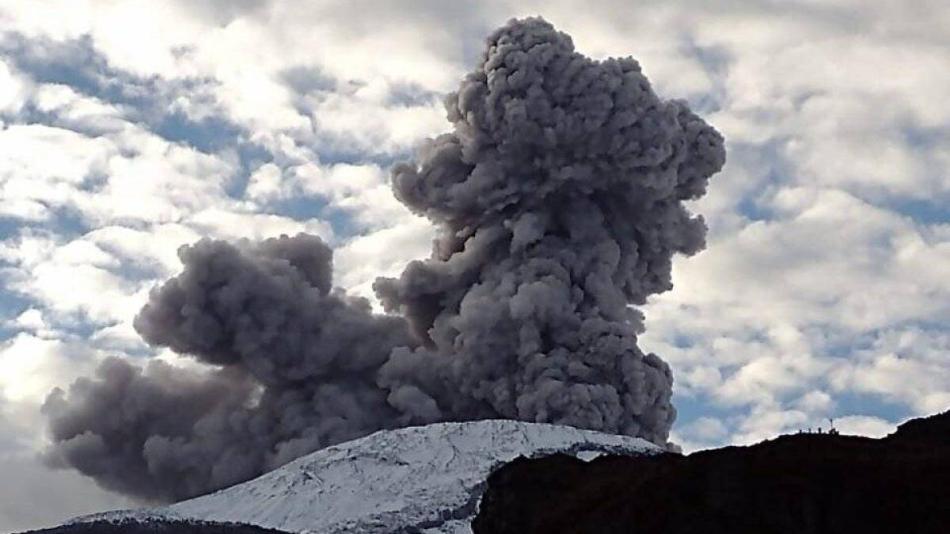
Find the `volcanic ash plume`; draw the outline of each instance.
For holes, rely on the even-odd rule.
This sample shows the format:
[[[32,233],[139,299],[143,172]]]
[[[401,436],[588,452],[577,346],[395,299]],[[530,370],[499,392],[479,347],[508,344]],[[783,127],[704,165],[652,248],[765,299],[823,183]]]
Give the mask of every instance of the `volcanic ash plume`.
[[[371,314],[369,302],[331,291],[331,250],[316,236],[300,235],[267,240],[257,244],[205,240],[179,251],[185,271],[152,292],[150,300],[135,320],[135,327],[149,344],[172,348],[213,366],[211,372],[197,373],[152,360],[143,371],[119,358],[106,359],[93,379],[80,379],[70,387],[68,397],[55,390],[44,405],[55,444],[47,455],[54,465],[74,467],[109,489],[149,500],[170,501],[201,494],[252,478],[304,454],[381,429],[413,423],[387,400],[391,393],[376,384],[376,374],[394,346],[413,346],[402,318]]]
[[[425,143],[416,161],[393,168],[393,193],[411,210],[430,219],[440,229],[430,258],[410,263],[398,279],[378,279],[374,289],[389,315],[373,315],[369,303],[331,288],[331,250],[316,237],[303,235],[235,244],[206,240],[180,250],[185,271],[155,290],[134,324],[147,342],[187,354],[211,366],[207,372],[188,371],[155,361],[142,370],[119,359],[106,360],[93,379],[79,379],[66,393],[55,391],[46,403],[54,443],[48,456],[55,465],[74,467],[106,487],[145,499],[172,500],[200,494],[258,475],[302,454],[377,430],[431,422],[501,418],[556,423],[642,437],[663,445],[676,413],[670,403],[672,379],[667,364],[636,346],[643,316],[629,306],[671,288],[671,258],[674,253],[693,254],[704,246],[705,225],[682,204],[704,194],[708,178],[723,166],[723,138],[679,101],[660,101],[633,58],[594,61],[575,52],[570,38],[540,19],[514,20],[491,35],[480,65],[445,102],[454,131]]]

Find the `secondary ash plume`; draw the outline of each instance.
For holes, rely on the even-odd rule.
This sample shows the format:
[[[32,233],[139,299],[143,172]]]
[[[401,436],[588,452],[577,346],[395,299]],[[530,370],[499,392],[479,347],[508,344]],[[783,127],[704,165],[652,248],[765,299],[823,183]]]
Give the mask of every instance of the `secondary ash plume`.
[[[410,263],[398,279],[378,279],[374,288],[389,315],[373,315],[367,302],[331,289],[331,250],[316,237],[303,235],[237,245],[206,240],[180,251],[185,271],[154,291],[134,324],[147,342],[193,356],[213,368],[199,375],[153,362],[143,371],[119,360],[107,360],[95,378],[78,380],[67,393],[53,392],[46,405],[54,442],[48,458],[94,477],[103,486],[145,499],[170,500],[196,495],[257,475],[302,454],[377,430],[427,422],[502,418],[565,424],[665,442],[676,412],[670,404],[672,378],[667,364],[637,347],[643,316],[629,305],[643,304],[649,295],[671,289],[671,258],[674,253],[693,254],[704,246],[705,223],[682,205],[704,194],[708,178],[723,166],[723,138],[680,102],[659,100],[633,58],[594,61],[574,51],[571,39],[541,19],[513,20],[490,36],[481,63],[445,101],[453,131],[425,143],[416,161],[393,168],[393,190],[398,199],[440,229],[430,258]]]
[[[215,368],[202,374],[153,361],[143,371],[120,359],[106,359],[93,379],[81,378],[69,388],[69,396],[55,390],[44,405],[55,446],[46,454],[54,466],[72,466],[109,489],[148,500],[171,501],[201,494],[252,478],[304,454],[384,428],[404,426],[415,421],[398,410],[401,392],[393,394],[376,385],[376,374],[394,346],[414,346],[401,317],[373,315],[368,301],[331,291],[331,249],[317,237],[302,234],[255,243],[204,240],[178,251],[185,271],[154,290],[133,325],[148,343],[186,353]]]

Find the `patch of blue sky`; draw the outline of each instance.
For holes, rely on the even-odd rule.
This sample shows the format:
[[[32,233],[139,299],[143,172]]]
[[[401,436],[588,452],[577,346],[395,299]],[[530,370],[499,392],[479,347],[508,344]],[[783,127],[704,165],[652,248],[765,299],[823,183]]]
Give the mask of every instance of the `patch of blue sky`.
[[[762,197],[752,194],[741,196],[737,206],[737,212],[750,221],[767,221],[774,219],[774,213],[768,205],[764,202]]]
[[[22,329],[13,325],[12,322],[21,314],[26,311],[33,305],[33,301],[24,296],[4,288],[2,265],[0,265],[0,342],[10,338]]]
[[[100,329],[117,324],[113,321],[96,321],[91,318],[83,311],[78,311],[67,314],[50,317],[45,317],[48,326],[55,330],[58,337],[62,339],[85,340],[91,340],[94,334]]]
[[[104,57],[95,51],[91,37],[85,36],[66,42],[58,42],[47,39],[31,39],[19,34],[7,33],[0,48],[0,53],[12,60],[14,65],[37,82],[67,85],[84,94],[105,96],[106,92],[103,86],[103,77],[110,71]]]
[[[894,423],[899,423],[918,414],[905,404],[877,394],[851,391],[844,391],[831,393],[834,404],[831,413],[832,417],[840,417],[858,415],[878,417]]]
[[[918,224],[934,225],[941,224],[950,224],[950,208],[945,201],[937,199],[891,199],[884,203],[886,207],[906,217],[910,218]]]
[[[429,105],[433,103],[441,101],[445,96],[441,93],[426,89],[418,84],[406,83],[395,83],[390,86],[390,91],[386,99],[389,104],[408,107],[415,107]]]
[[[318,218],[322,219],[326,217],[328,211],[332,209],[330,202],[325,198],[317,196],[305,196],[297,195],[292,197],[275,201],[268,205],[269,211],[295,220],[302,221]]]
[[[325,198],[317,196],[296,196],[276,201],[268,205],[268,210],[273,213],[299,221],[318,219],[327,223],[332,227],[334,237],[345,238],[362,233],[366,228],[349,212],[335,206]]]
[[[261,166],[268,163],[274,162],[274,155],[264,147],[244,140],[239,140],[234,146],[227,147],[235,151],[238,161],[238,170],[228,181],[225,185],[225,194],[232,198],[237,199],[243,198],[250,180],[250,176]]]
[[[115,275],[123,280],[131,282],[138,282],[150,280],[154,280],[166,274],[165,271],[149,259],[136,258],[125,255],[116,254],[107,247],[103,247],[106,251],[119,257],[118,266],[111,266],[107,265],[100,268]]]
[[[681,332],[675,332],[670,342],[674,346],[682,349],[686,349],[690,348],[694,346],[695,342],[694,338],[685,333]]]
[[[322,134],[318,132],[317,138],[308,148],[313,150],[322,165],[342,164],[361,165],[373,164],[387,170],[394,164],[412,159],[412,150],[401,150],[393,151],[372,149],[353,139],[349,139],[344,136]]]
[[[936,148],[945,144],[950,136],[950,124],[934,127],[926,126],[922,126],[911,121],[907,121],[900,129],[902,136],[907,144],[914,148],[927,150]]]
[[[677,412],[674,428],[685,426],[703,417],[717,419],[726,424],[729,419],[737,414],[736,408],[723,405],[700,393],[684,394],[678,391],[674,381],[674,389],[672,402]]]
[[[818,417],[830,417],[835,419],[850,416],[862,416],[877,417],[896,424],[919,415],[905,404],[874,394],[849,391],[829,393],[834,403],[826,413],[821,413]],[[674,426],[674,430],[685,427],[701,418],[711,418],[719,421],[728,427],[733,422],[747,418],[747,408],[723,405],[702,394],[692,394],[686,395],[678,393],[674,385],[673,404],[677,411],[677,416]],[[792,403],[786,403],[787,409],[796,409]]]
[[[93,136],[104,133],[92,125],[65,125],[57,113],[37,109],[32,103],[28,102],[17,112],[15,116],[5,116],[4,118],[10,121],[19,124],[36,124],[67,129],[86,135]]]
[[[337,80],[331,76],[326,74],[318,66],[300,65],[285,69],[279,73],[279,77],[291,90],[300,95],[305,95],[313,93],[330,92],[336,89],[338,85]]]
[[[950,334],[946,317],[937,316],[930,318],[916,318],[888,325],[884,328],[872,329],[856,334],[846,331],[838,331],[823,325],[815,325],[805,330],[813,337],[818,337],[822,338],[819,356],[826,357],[852,359],[857,352],[873,352],[875,345],[881,338],[894,332],[909,331],[914,331],[937,336]]]
[[[0,216],[0,241],[11,238],[19,234],[20,230],[24,225],[23,220],[15,217]]]
[[[169,141],[184,144],[206,154],[212,154],[224,149],[238,145],[244,134],[244,130],[225,118],[216,116],[208,116],[198,120],[194,120],[188,117],[181,110],[175,110],[162,116],[153,126],[153,132]]]
[[[793,182],[794,170],[783,154],[786,139],[774,138],[762,143],[727,142],[727,170],[731,162],[738,168],[751,169],[755,176],[754,180],[747,181],[736,202],[736,211],[750,221],[766,221],[776,219],[776,214],[771,205],[772,194],[780,187]]]
[[[14,238],[27,229],[34,231],[48,233],[58,236],[65,240],[76,238],[90,232],[92,228],[81,214],[76,210],[70,207],[58,207],[50,210],[51,216],[42,220],[25,220],[18,218],[0,216],[0,241]]]
[[[686,55],[696,58],[710,82],[711,86],[701,91],[684,96],[691,109],[702,116],[721,111],[728,96],[725,81],[731,59],[725,48],[716,46],[701,46],[687,36],[680,45],[680,51]]]

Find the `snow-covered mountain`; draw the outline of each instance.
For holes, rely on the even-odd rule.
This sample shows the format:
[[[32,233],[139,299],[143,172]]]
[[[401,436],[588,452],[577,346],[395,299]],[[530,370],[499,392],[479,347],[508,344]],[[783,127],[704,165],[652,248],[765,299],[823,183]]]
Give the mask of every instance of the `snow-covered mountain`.
[[[111,512],[78,518],[73,522],[189,519],[250,524],[291,532],[312,533],[392,533],[397,532],[468,533],[489,473],[499,466],[520,456],[535,457],[561,452],[585,458],[601,453],[634,455],[657,454],[663,450],[645,440],[554,425],[502,420],[490,420],[460,423],[442,423],[381,432],[312,453],[253,480],[217,492],[161,508]]]

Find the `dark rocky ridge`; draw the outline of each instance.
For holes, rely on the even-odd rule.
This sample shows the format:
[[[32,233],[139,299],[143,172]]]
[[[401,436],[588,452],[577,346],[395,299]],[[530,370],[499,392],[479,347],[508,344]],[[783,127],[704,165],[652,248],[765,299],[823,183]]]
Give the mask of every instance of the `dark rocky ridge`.
[[[180,521],[171,521],[149,519],[145,520],[127,520],[120,522],[99,521],[69,524],[47,529],[29,531],[21,534],[288,534],[281,531],[242,524],[184,520]]]
[[[637,457],[603,456],[588,463],[563,455],[530,460],[516,459],[491,475],[473,529],[476,534],[585,533],[609,534],[642,532],[676,534],[753,533],[950,533],[950,411],[905,423],[892,435],[881,439],[825,434],[788,435],[747,447],[729,447],[682,456],[677,454]]]

